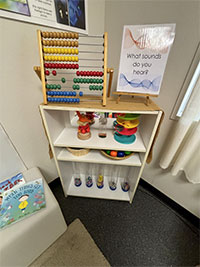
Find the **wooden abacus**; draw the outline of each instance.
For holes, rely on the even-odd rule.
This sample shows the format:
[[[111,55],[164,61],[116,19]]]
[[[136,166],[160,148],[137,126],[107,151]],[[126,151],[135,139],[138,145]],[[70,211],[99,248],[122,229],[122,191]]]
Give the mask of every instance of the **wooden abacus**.
[[[43,97],[44,104],[53,103],[72,103],[76,104],[81,101],[102,100],[102,105],[106,106],[107,68],[107,32],[100,36],[86,36],[71,32],[42,32],[38,29],[38,38],[40,58],[40,68],[34,68],[36,72],[41,79],[42,83]],[[93,40],[103,40],[103,43],[96,42],[92,43],[85,43],[79,40],[90,37]],[[84,55],[90,55],[86,59]],[[65,86],[66,80],[69,86]],[[90,68],[96,69],[91,71]],[[81,46],[81,50],[77,48]]]

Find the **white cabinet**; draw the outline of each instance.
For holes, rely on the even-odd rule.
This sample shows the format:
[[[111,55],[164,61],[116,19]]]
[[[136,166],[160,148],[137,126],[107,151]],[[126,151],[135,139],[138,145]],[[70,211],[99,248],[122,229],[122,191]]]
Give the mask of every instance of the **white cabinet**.
[[[40,109],[45,129],[50,143],[58,173],[62,184],[65,195],[108,199],[129,201],[131,204],[148,155],[156,134],[162,116],[162,112],[154,103],[148,107],[139,105],[140,109],[135,105],[128,105],[120,101],[120,105],[109,99],[107,106],[103,107],[99,104],[73,106],[73,104],[65,105],[40,105]],[[76,111],[110,112],[115,113],[133,113],[140,114],[140,122],[136,136],[136,141],[131,145],[121,144],[114,140],[113,133],[113,119],[108,118],[107,131],[107,138],[100,138],[98,135],[98,120],[91,127],[91,138],[87,140],[80,140],[77,136],[77,127],[78,129],[77,119],[74,115]],[[115,150],[133,151],[135,153],[130,157],[123,160],[113,160],[108,158],[101,154],[100,150],[106,150],[104,149]],[[110,176],[115,170],[116,165],[122,167],[116,167],[121,170],[118,174],[117,189],[114,191],[110,190],[108,183]],[[83,156],[75,156],[68,151],[65,147],[89,148],[90,152]],[[79,172],[81,172],[82,185],[77,188],[74,184],[74,166],[78,166]],[[95,176],[98,176],[99,168],[104,175],[104,187],[101,189],[97,188],[95,181]],[[122,191],[121,186],[121,181],[128,176],[131,189],[127,192]],[[90,171],[93,179],[93,186],[89,188],[85,184],[85,177]],[[127,109],[122,108],[122,106]]]

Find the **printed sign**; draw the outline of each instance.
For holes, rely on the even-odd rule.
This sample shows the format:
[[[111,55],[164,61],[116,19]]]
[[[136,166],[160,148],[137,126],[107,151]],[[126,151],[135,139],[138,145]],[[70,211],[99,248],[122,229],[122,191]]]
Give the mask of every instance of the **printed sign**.
[[[117,92],[124,92],[146,94],[157,95],[159,94],[162,81],[168,57],[170,49],[173,43],[175,36],[175,24],[166,24],[162,25],[146,25],[128,26],[124,26],[122,42],[120,62],[117,86]]]
[[[4,17],[23,21],[41,25],[47,26],[64,30],[74,31],[82,33],[87,33],[87,0],[4,0],[2,1],[0,0],[0,17]]]

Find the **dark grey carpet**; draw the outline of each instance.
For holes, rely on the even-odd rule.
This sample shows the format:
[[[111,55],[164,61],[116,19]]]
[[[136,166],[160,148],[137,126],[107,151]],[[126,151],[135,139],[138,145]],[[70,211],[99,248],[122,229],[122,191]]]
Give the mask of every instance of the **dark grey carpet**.
[[[105,200],[71,197],[65,198],[59,180],[51,184],[51,188],[59,203],[67,223],[70,224],[74,219],[79,218],[109,262],[113,266],[195,266],[199,264],[199,233],[197,228],[195,227],[151,193],[139,185],[132,205],[126,202]]]

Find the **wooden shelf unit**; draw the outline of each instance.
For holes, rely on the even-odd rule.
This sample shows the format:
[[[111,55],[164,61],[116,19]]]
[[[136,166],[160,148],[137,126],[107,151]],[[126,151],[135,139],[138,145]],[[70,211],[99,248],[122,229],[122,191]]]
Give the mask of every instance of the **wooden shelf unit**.
[[[138,183],[143,171],[150,150],[157,132],[163,113],[151,100],[149,107],[142,103],[137,102],[128,106],[126,101],[116,105],[116,100],[108,99],[106,107],[102,107],[100,103],[83,104],[78,106],[70,105],[48,105],[40,104],[40,110],[46,133],[52,150],[56,166],[63,188],[66,197],[69,195],[76,196],[120,200],[132,202]],[[113,134],[112,121],[108,122],[107,137],[104,139],[98,137],[98,124],[91,125],[91,138],[87,140],[81,140],[77,138],[77,125],[74,116],[75,111],[111,112],[130,113],[141,114],[140,118],[140,122],[136,136],[136,140],[133,144],[127,145],[121,144],[114,140]],[[127,192],[122,191],[120,184],[124,176],[119,177],[117,189],[113,191],[108,187],[109,176],[104,173],[104,186],[101,190],[96,187],[95,179],[93,179],[93,186],[89,189],[85,184],[85,175],[88,175],[88,167],[95,164],[102,164],[102,169],[109,165],[111,169],[116,165],[121,166],[123,175],[127,174],[127,168],[129,168],[129,174],[130,190]],[[100,151],[105,149],[116,150],[134,151],[135,153],[130,157],[124,160],[112,160],[102,155]],[[82,184],[79,188],[74,185],[74,179],[73,166],[74,162],[81,164],[83,171],[81,171]],[[83,156],[73,156],[65,147],[87,148],[91,149],[89,153]],[[120,107],[126,107],[126,110]]]

